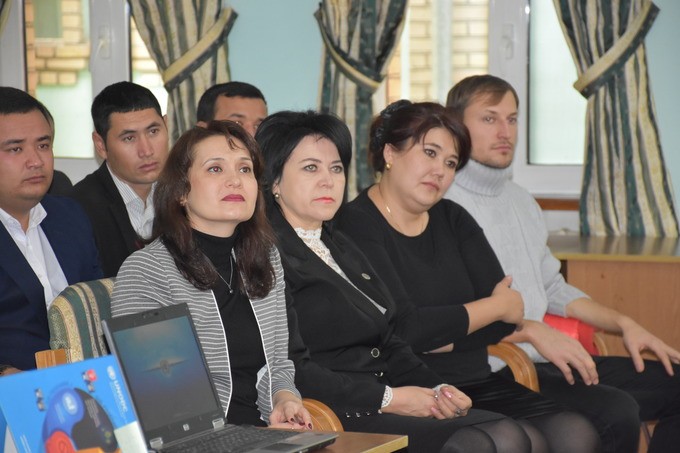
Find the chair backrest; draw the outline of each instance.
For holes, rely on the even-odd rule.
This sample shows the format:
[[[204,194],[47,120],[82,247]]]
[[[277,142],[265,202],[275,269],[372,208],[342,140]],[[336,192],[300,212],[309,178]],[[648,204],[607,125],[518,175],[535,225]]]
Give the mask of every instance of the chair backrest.
[[[78,283],[66,287],[52,303],[48,311],[48,320],[50,331],[50,346],[51,350],[64,349],[66,353],[67,362],[75,362],[89,358],[98,357],[109,353],[103,334],[101,320],[111,318],[110,302],[114,281],[113,277]]]

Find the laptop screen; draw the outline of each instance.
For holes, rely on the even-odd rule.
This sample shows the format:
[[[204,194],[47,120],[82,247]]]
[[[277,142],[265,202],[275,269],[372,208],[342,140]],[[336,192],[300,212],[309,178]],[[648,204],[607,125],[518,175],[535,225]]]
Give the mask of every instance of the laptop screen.
[[[213,418],[222,416],[222,410],[213,386],[196,336],[188,309],[184,303],[151,311],[107,320],[107,326],[113,343],[112,347],[121,365],[144,431],[147,437],[159,435],[167,439],[192,431],[200,425],[204,429],[210,429]]]

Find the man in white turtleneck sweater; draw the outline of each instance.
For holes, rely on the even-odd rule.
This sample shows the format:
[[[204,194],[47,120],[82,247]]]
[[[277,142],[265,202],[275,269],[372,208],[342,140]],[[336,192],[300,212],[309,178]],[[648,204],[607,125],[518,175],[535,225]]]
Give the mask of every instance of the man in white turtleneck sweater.
[[[511,168],[517,136],[518,97],[511,85],[492,75],[468,77],[454,86],[448,94],[447,107],[453,109],[469,129],[472,143],[471,158],[466,167],[459,171],[446,197],[462,205],[479,223],[507,274],[513,276],[513,288],[521,292],[525,306],[525,320],[522,328],[505,338],[523,348],[536,364],[541,393],[588,417],[600,433],[604,451],[620,452],[637,451],[640,420],[659,420],[648,451],[674,451],[680,443],[680,359],[680,353],[649,332],[630,318],[590,299],[585,293],[566,283],[560,272],[560,264],[547,247],[548,234],[541,210],[531,194],[511,180]],[[632,359],[620,357],[591,357],[578,341],[550,327],[542,321],[546,313],[576,318],[606,331],[621,334]],[[661,361],[642,361],[641,350],[653,351]],[[490,362],[495,370],[503,367],[503,362]]]

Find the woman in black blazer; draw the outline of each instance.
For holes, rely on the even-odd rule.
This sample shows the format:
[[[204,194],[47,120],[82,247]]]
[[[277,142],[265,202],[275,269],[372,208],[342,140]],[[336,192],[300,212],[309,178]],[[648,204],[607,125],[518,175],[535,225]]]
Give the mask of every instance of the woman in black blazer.
[[[294,310],[289,311],[290,349],[296,368],[296,385],[304,396],[318,399],[329,405],[341,418],[346,430],[408,434],[410,452],[505,451],[531,451],[529,439],[517,423],[498,414],[472,409],[470,398],[447,384],[418,359],[407,344],[393,334],[396,308],[387,288],[378,277],[358,248],[345,236],[333,230],[326,221],[332,218],[342,202],[345,186],[345,172],[351,156],[351,139],[347,126],[334,116],[309,112],[279,112],[266,119],[259,127],[256,137],[265,158],[265,176],[268,186],[268,212],[278,237],[286,281]]]

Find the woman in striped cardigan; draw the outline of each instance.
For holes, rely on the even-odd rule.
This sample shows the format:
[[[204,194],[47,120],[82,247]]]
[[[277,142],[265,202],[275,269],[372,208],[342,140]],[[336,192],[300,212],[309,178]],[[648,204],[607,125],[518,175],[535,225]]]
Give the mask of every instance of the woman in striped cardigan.
[[[294,366],[288,358],[288,333],[282,267],[264,211],[263,197],[258,183],[262,170],[262,159],[257,144],[239,125],[229,122],[214,122],[205,127],[196,127],[185,133],[174,146],[156,186],[154,196],[155,218],[151,244],[127,258],[118,275],[112,298],[112,315],[117,316],[184,302],[189,306],[210,371],[227,419],[230,423],[280,427],[311,428],[311,418],[303,406],[294,384]]]

